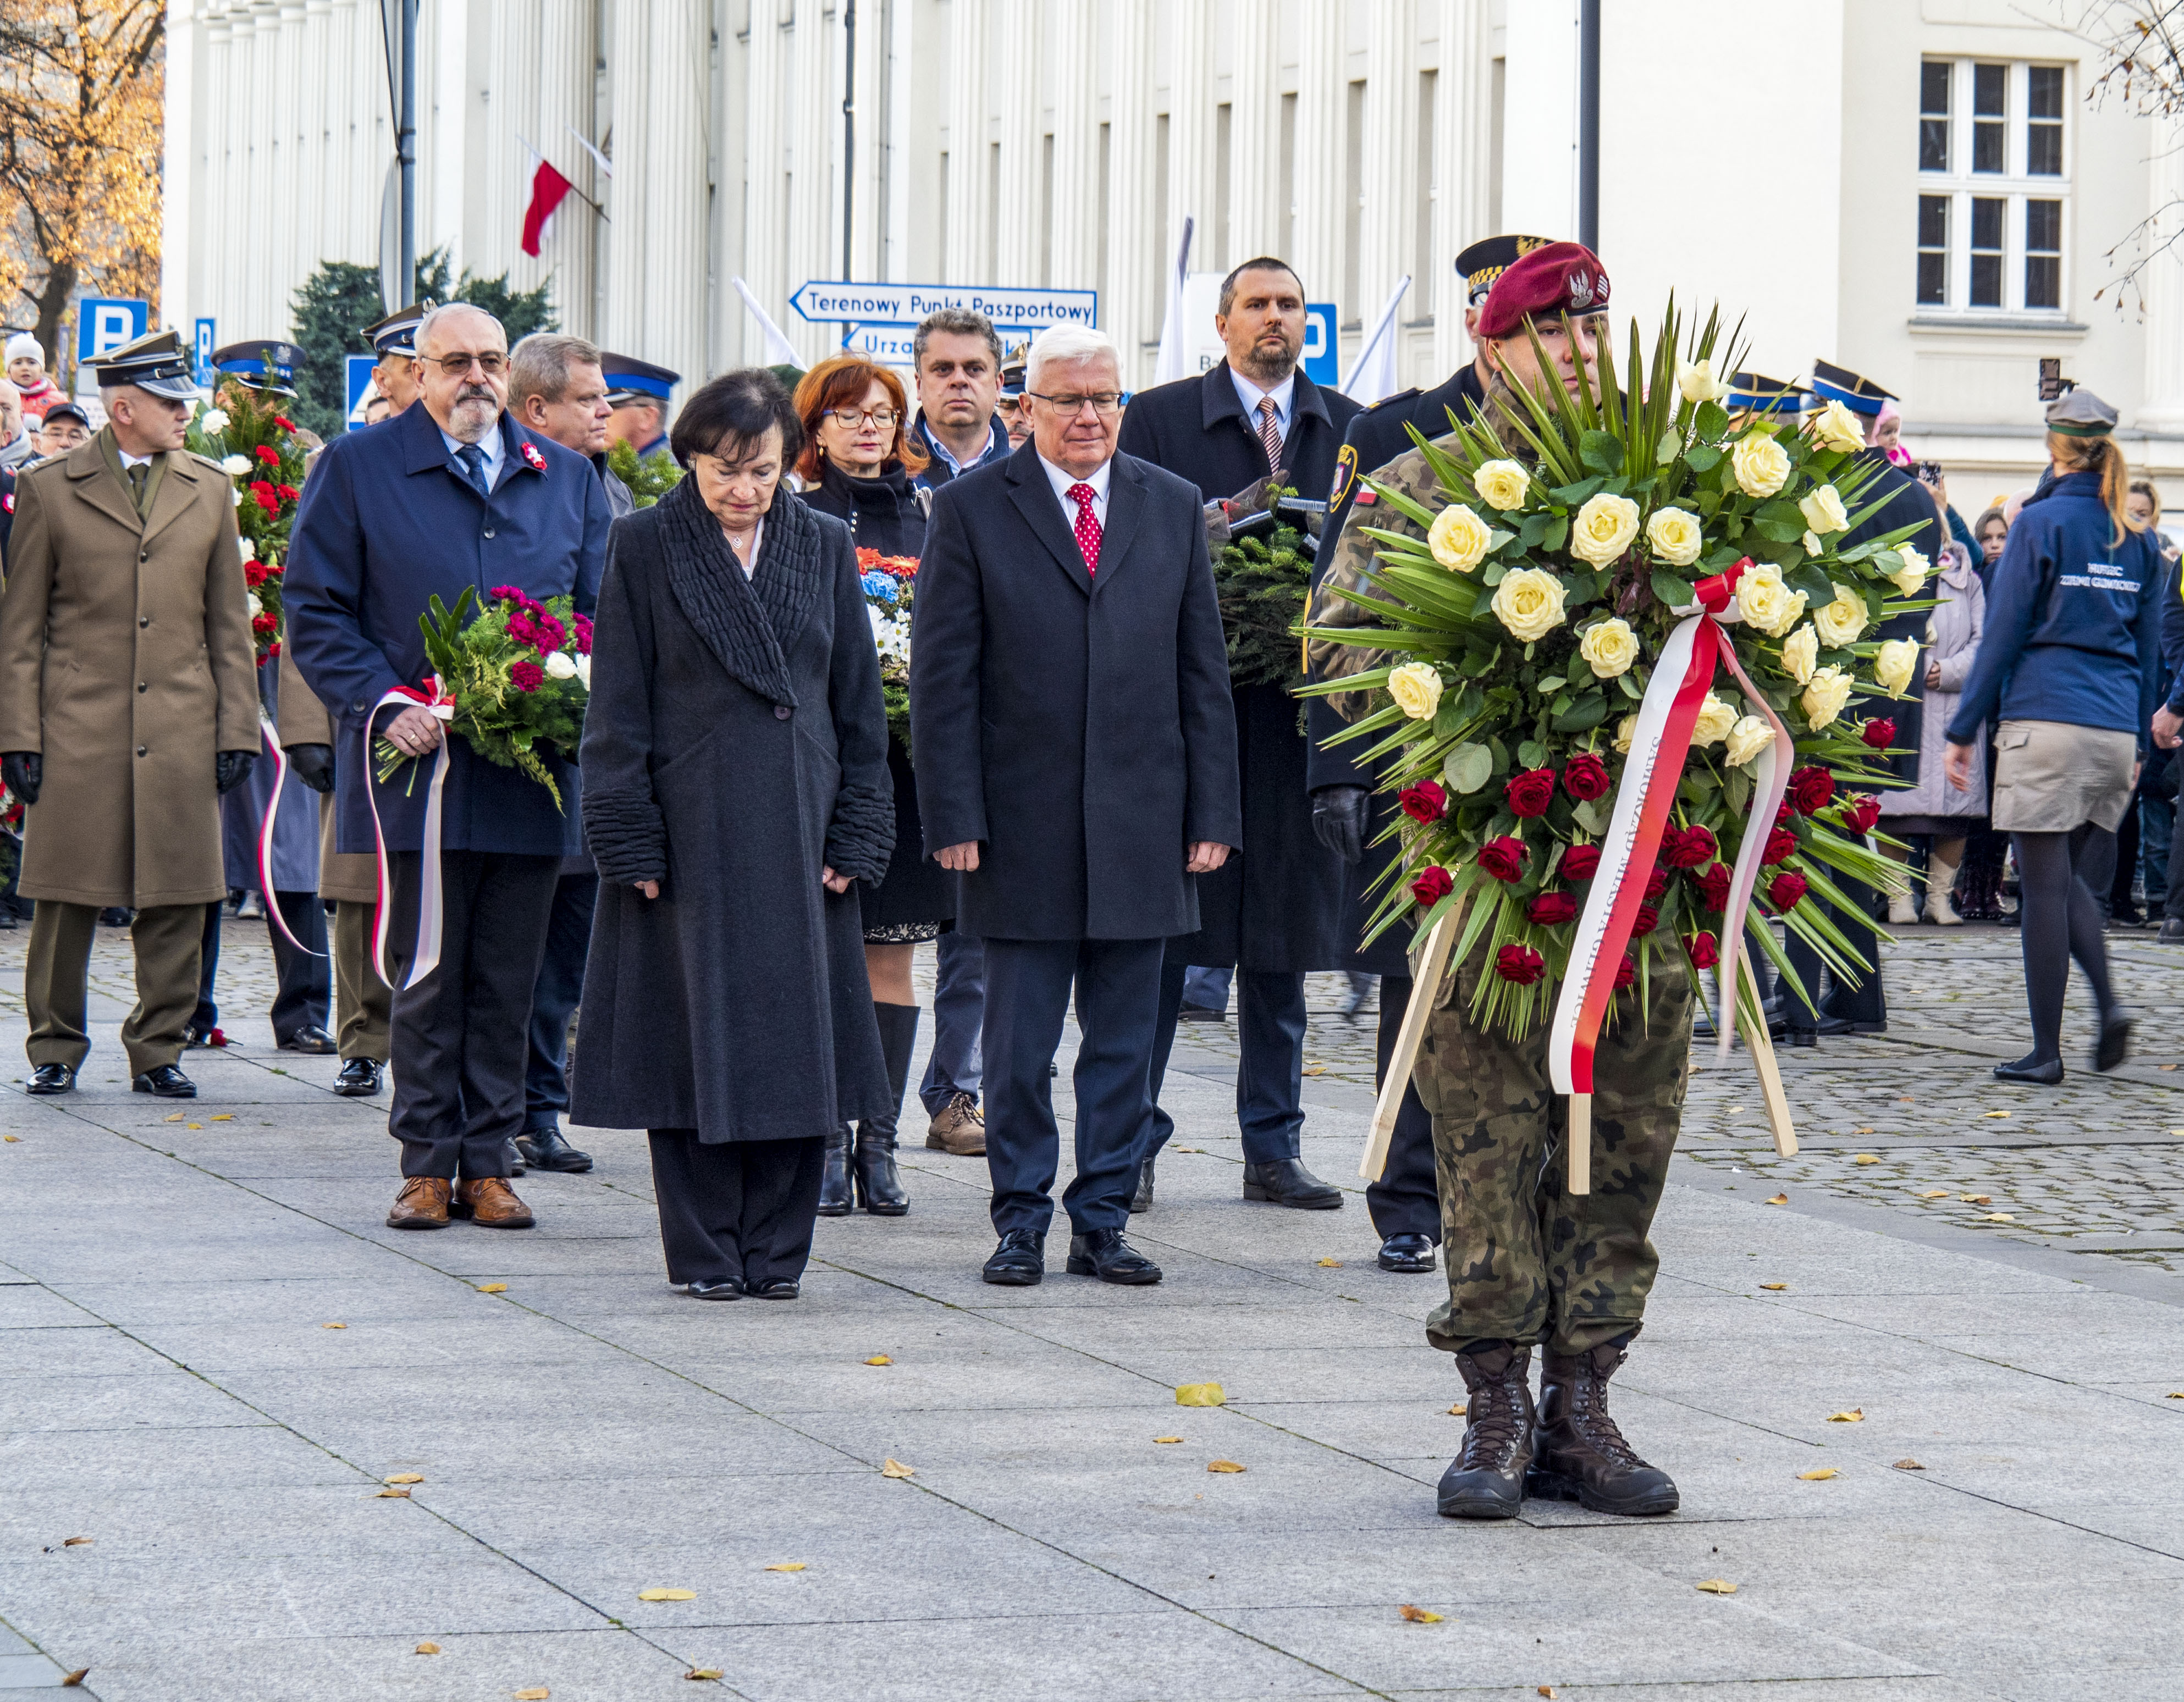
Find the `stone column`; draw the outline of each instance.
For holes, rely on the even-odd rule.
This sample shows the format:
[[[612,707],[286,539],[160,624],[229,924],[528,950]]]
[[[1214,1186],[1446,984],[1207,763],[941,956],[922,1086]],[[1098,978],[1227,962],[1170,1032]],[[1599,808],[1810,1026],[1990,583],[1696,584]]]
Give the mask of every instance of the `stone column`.
[[[534,39],[535,131],[526,131],[531,142],[563,169],[576,187],[604,206],[608,185],[569,130],[595,142],[592,129],[594,92],[595,0],[532,0],[537,15]],[[571,195],[566,197],[538,263],[554,284],[552,298],[557,319],[566,331],[590,337],[596,329],[595,257],[604,227],[592,208]],[[526,174],[521,192],[529,194]]]
[[[1195,233],[1189,264],[1191,271],[1208,270],[1214,266],[1217,237],[1214,229],[1215,110],[1210,20],[1206,0],[1173,0],[1168,9],[1173,26],[1166,68],[1169,95],[1168,155],[1168,231],[1161,233],[1163,284],[1180,240],[1184,218],[1195,220]]]
[[[1368,336],[1390,290],[1412,266],[1407,235],[1414,225],[1418,94],[1413,0],[1381,0],[1369,8],[1358,268],[1361,300],[1354,305]],[[1407,296],[1398,313],[1399,321],[1415,316],[1415,304]]]
[[[1491,68],[1489,8],[1485,0],[1433,0],[1438,14],[1440,45],[1434,131],[1435,203],[1429,265],[1433,274],[1435,325],[1433,346],[1435,375],[1446,375],[1474,356],[1463,327],[1466,286],[1453,273],[1455,256],[1471,242],[1492,233],[1487,228],[1491,186],[1488,181],[1491,159]]]
[[[1052,0],[1050,58],[1054,92],[1054,152],[1051,275],[1047,282],[1057,288],[1096,288],[1100,232],[1099,31],[1091,0]]]
[[[2175,245],[2184,225],[2184,125],[2163,121],[2154,125],[2149,141],[2147,249],[2153,250],[2137,279],[2143,307],[2145,380],[2142,400],[2134,423],[2146,431],[2184,434],[2184,253]],[[2092,293],[2081,281],[2075,292],[2081,300]]]
[[[989,207],[986,180],[989,110],[987,95],[987,0],[950,0],[946,228],[944,236],[945,283],[982,283],[989,248]]]
[[[199,312],[205,299],[192,272],[194,192],[200,187],[203,151],[198,140],[199,110],[196,98],[196,70],[203,41],[203,27],[195,20],[189,0],[169,0],[166,7],[163,170],[165,193],[163,198],[159,298],[156,317],[180,325],[187,316]],[[58,370],[53,351],[48,350],[49,373]]]
[[[745,190],[742,275],[765,309],[779,323],[790,318],[787,304],[786,143],[783,95],[787,73],[787,41],[779,20],[779,0],[753,0],[745,54]],[[764,345],[760,333],[738,303],[735,310],[743,362],[749,364],[762,358]]]
[[[1230,47],[1232,59],[1228,199],[1230,225],[1228,259],[1231,267],[1259,254],[1279,254],[1282,240],[1280,132],[1280,42],[1278,0],[1231,0]]]
[[[616,351],[670,366],[694,382],[703,378],[705,354],[704,301],[708,186],[704,123],[709,19],[696,7],[617,5],[610,67],[616,79],[616,177],[633,192],[616,200],[612,238],[616,286],[610,299],[609,341]]]
[[[1130,4],[1118,8],[1106,24],[1114,42],[1110,83],[1108,148],[1107,271],[1102,281],[1101,322],[1123,353],[1125,386],[1139,388],[1150,377],[1153,355],[1143,344],[1157,340],[1167,268],[1173,257],[1173,236],[1150,228],[1157,193],[1151,53],[1153,33],[1150,4]]]
[[[843,46],[838,14],[823,14],[822,0],[794,0],[793,25],[788,43],[790,95],[788,204],[788,270],[779,322],[811,364],[833,351],[839,342],[840,326],[808,323],[788,310],[787,294],[809,278],[839,278],[843,266],[840,248],[839,58]]]
[[[1340,298],[1346,279],[1344,246],[1347,102],[1345,8],[1307,3],[1300,8],[1297,45],[1298,74],[1294,147],[1291,260],[1314,299],[1329,300]],[[1339,301],[1339,315],[1344,321],[1357,318],[1362,310],[1357,302]]]
[[[1002,7],[998,42],[1000,123],[998,220],[994,238],[996,276],[979,281],[1024,287],[1038,284],[1043,228],[1044,131],[1040,84],[1040,7],[1022,0]]]

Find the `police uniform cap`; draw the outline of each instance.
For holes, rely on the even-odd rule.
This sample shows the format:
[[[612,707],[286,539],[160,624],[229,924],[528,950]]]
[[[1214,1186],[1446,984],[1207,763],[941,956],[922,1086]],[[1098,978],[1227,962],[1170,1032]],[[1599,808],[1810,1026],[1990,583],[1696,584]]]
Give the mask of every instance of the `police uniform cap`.
[[[1898,398],[1875,382],[1843,367],[1817,359],[1814,364],[1812,391],[1823,401],[1838,401],[1855,413],[1869,416],[1878,415],[1884,403]]]
[[[1548,245],[1550,239],[1528,235],[1503,234],[1480,239],[1464,248],[1455,259],[1455,270],[1465,280],[1468,304],[1476,305],[1482,301],[1501,274],[1522,256]]]
[[[192,375],[192,362],[178,333],[171,329],[153,332],[100,356],[90,363],[101,389],[130,386],[171,399],[192,399],[198,393]]]
[[[1777,380],[1749,371],[1741,371],[1730,375],[1731,411],[1751,413],[1793,413],[1799,410],[1811,393],[1796,382]]]
[[[235,342],[213,352],[213,365],[220,374],[242,378],[255,388],[286,396],[294,396],[293,380],[295,368],[302,363],[303,353],[296,345],[284,341],[269,340]]]
[[[2048,405],[2045,414],[2048,431],[2075,437],[2102,437],[2111,433],[2120,420],[2118,412],[2088,389],[2075,387]]]
[[[365,329],[365,334],[378,355],[416,358],[415,336],[418,325],[434,304],[429,302],[419,302],[399,309]]]
[[[1027,339],[1019,341],[1006,350],[1000,368],[1000,393],[1012,397],[1021,396],[1027,382],[1028,342]]]
[[[607,387],[607,400],[612,407],[648,404],[664,408],[682,375],[669,369],[627,356],[608,353],[602,357],[602,370]]]

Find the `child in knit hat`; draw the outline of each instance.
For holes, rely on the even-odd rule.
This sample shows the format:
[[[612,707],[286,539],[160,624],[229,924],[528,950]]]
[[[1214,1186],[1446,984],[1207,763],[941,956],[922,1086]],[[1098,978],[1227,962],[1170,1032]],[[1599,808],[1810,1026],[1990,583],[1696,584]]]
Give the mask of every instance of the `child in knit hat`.
[[[40,427],[47,410],[66,399],[47,375],[42,351],[35,337],[26,332],[9,337],[5,348],[6,375],[20,392],[26,429],[35,431]]]

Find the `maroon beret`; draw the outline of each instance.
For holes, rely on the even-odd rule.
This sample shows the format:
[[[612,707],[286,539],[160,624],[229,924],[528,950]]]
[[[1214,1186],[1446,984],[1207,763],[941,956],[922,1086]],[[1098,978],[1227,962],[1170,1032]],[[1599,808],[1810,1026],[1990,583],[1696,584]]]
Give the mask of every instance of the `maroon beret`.
[[[1524,319],[1539,314],[1585,315],[1605,310],[1609,303],[1609,279],[1596,255],[1579,242],[1557,242],[1536,248],[1516,260],[1496,280],[1479,316],[1476,335],[1483,340],[1496,340],[1517,332]]]

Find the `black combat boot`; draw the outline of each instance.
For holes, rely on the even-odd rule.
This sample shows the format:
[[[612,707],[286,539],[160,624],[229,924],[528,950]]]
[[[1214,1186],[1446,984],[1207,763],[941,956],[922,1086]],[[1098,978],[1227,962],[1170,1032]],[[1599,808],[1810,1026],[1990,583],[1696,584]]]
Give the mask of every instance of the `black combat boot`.
[[[853,1208],[849,1169],[849,1160],[851,1132],[849,1126],[844,1123],[826,1136],[822,1182],[816,1215],[833,1217],[847,1215]]]
[[[1461,1453],[1442,1477],[1436,1493],[1440,1515],[1453,1518],[1507,1519],[1518,1515],[1535,1451],[1535,1414],[1528,1383],[1531,1350],[1507,1341],[1474,1342],[1455,1356],[1468,1393],[1466,1428]]]
[[[1537,1497],[1575,1500],[1591,1510],[1622,1516],[1655,1516],[1675,1511],[1680,1504],[1678,1491],[1668,1474],[1645,1463],[1629,1445],[1607,1409],[1607,1388],[1611,1376],[1627,1357],[1626,1338],[1602,1344],[1583,1354],[1568,1355],[1546,1350],[1539,1408],[1538,1456],[1527,1477],[1526,1490]]]
[[[921,1015],[920,1007],[873,1002],[882,1044],[884,1069],[892,1093],[889,1107],[883,1115],[863,1121],[857,1126],[853,1168],[858,1201],[867,1213],[883,1215],[906,1215],[910,1205],[898,1172],[895,1156],[899,1112],[905,1092]]]

